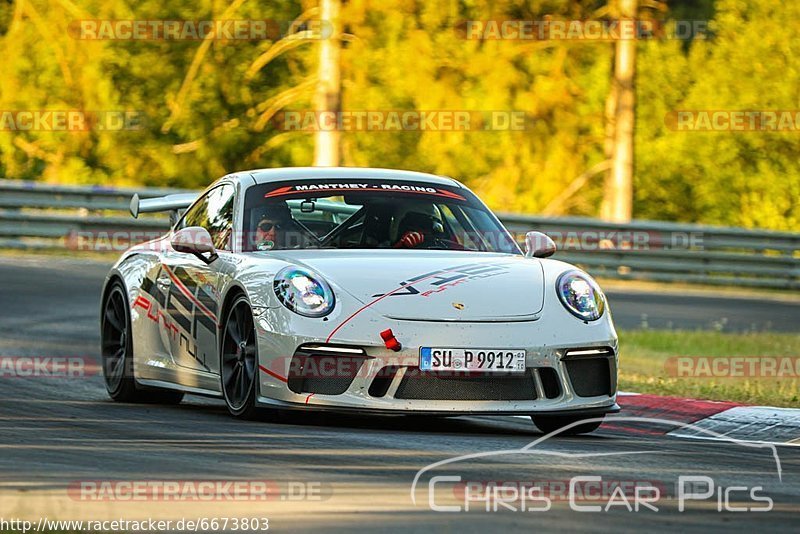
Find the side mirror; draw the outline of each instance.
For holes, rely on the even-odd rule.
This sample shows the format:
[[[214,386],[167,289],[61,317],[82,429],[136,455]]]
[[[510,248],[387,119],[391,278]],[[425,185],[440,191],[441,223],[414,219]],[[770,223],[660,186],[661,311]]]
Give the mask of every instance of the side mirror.
[[[170,241],[172,248],[179,253],[186,253],[194,255],[207,264],[210,264],[218,258],[210,234],[205,228],[195,226],[184,228],[175,232]],[[208,258],[203,254],[209,254]]]
[[[543,233],[535,231],[526,233],[525,240],[525,256],[528,257],[545,258],[553,255],[556,251],[556,244],[550,237]]]

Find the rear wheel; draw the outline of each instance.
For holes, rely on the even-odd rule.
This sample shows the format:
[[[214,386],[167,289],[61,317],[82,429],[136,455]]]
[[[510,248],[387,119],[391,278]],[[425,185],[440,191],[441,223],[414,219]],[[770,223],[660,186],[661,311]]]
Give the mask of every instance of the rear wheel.
[[[222,337],[221,352],[221,386],[226,404],[230,413],[237,417],[249,419],[255,417],[258,413],[255,403],[256,394],[257,362],[256,336],[252,310],[246,297],[242,295],[234,300],[228,312]]]
[[[557,431],[569,426],[567,429],[562,431],[559,435],[575,435],[589,433],[598,429],[603,422],[602,420],[589,422],[572,426],[571,425],[586,419],[597,419],[597,417],[567,416],[531,416],[533,422],[539,430],[546,434]]]
[[[107,391],[113,400],[121,402],[147,402],[171,404],[181,403],[184,393],[178,391],[151,389],[141,389],[137,386],[133,372],[133,345],[131,331],[131,323],[126,294],[120,281],[114,281],[106,296],[101,319],[101,354],[103,375]]]

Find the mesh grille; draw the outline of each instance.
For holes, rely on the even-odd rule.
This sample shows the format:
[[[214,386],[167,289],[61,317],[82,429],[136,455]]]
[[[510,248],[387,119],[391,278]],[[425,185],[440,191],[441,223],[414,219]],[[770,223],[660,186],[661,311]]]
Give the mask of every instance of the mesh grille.
[[[416,367],[408,368],[395,394],[395,398],[402,399],[433,400],[484,400],[488,401],[517,400],[533,400],[537,398],[534,381],[530,369],[522,374],[506,374],[488,373],[476,374],[472,373],[456,375],[449,373],[423,372]]]

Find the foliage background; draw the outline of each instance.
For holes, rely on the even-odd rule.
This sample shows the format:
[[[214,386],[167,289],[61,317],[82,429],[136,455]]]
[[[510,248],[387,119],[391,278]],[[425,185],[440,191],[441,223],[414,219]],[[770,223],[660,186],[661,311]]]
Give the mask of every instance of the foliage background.
[[[69,23],[81,19],[270,19],[288,22],[315,8],[316,0],[169,0],[0,0],[0,110],[141,110],[146,116],[143,130],[123,132],[0,132],[0,178],[66,183],[199,187],[228,172],[248,168],[311,164],[313,153],[312,133],[279,131],[273,123],[258,120],[268,109],[311,110],[316,57],[314,40],[289,49],[261,69],[247,70],[275,42],[213,41],[203,55],[197,41],[84,41],[69,37]],[[576,193],[563,200],[562,193],[578,176],[604,160],[605,105],[611,85],[613,45],[607,42],[557,41],[478,41],[460,39],[454,25],[463,19],[541,19],[547,15],[573,20],[613,16],[613,3],[600,0],[349,0],[344,3],[342,18],[347,35],[342,56],[343,109],[412,109],[523,110],[533,118],[533,128],[522,132],[345,132],[342,137],[344,165],[397,167],[453,175],[471,186],[496,210],[597,216],[604,188],[602,173],[592,176]],[[800,110],[800,3],[771,0],[670,0],[646,3],[639,15],[661,19],[710,20],[709,39],[643,41],[638,44],[637,105],[634,217],[791,230],[800,228],[800,132],[774,133],[739,132],[693,133],[671,131],[663,118],[671,110]]]

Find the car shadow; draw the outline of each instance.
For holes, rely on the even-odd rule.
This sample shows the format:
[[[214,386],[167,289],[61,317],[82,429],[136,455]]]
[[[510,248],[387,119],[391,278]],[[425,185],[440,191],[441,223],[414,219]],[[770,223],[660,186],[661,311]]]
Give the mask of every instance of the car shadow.
[[[472,416],[451,416],[351,414],[319,411],[273,410],[261,409],[252,420],[237,421],[230,416],[222,401],[191,396],[187,396],[185,401],[180,405],[171,408],[189,411],[197,415],[212,415],[228,422],[239,423],[246,429],[248,423],[270,424],[288,427],[343,429],[366,431],[388,431],[414,433],[477,435],[540,436],[544,434],[526,417],[476,415]],[[597,438],[604,439],[608,437],[596,433],[579,436],[559,436],[558,440],[583,440]],[[202,399],[202,403],[194,403],[195,398]]]

